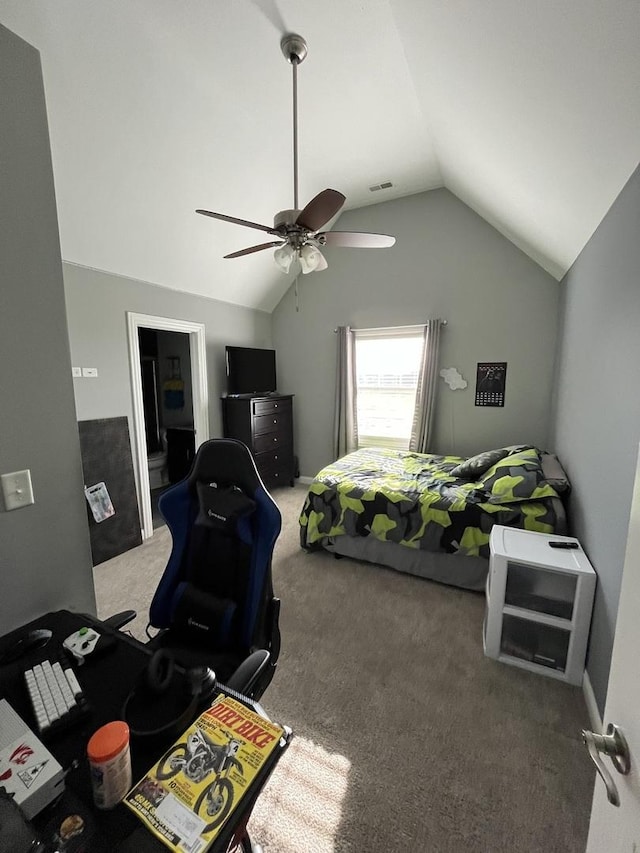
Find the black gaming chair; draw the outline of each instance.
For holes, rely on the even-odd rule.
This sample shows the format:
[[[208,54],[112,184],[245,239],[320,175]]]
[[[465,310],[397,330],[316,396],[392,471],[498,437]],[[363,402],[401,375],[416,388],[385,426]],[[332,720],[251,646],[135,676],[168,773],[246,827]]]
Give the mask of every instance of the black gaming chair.
[[[230,439],[214,439],[203,444],[199,449],[188,477],[165,491],[160,497],[159,508],[171,532],[173,543],[171,555],[150,606],[150,626],[160,629],[148,644],[152,649],[169,649],[177,662],[186,668],[204,666],[211,668],[219,681],[257,700],[273,678],[280,649],[279,614],[280,601],[273,594],[271,570],[272,552],[281,528],[280,511],[263,485],[250,452],[244,443]]]

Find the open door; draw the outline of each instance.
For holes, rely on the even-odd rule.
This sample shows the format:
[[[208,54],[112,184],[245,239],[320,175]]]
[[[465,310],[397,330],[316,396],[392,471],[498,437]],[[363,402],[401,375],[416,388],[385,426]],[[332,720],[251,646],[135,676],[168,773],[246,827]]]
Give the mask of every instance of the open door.
[[[629,764],[627,773],[618,772],[610,755],[597,753],[617,792],[619,807],[611,803],[615,798],[614,790],[609,785],[609,797],[604,782],[600,777],[596,779],[587,849],[587,853],[640,853],[640,667],[637,662],[640,652],[640,458],[639,454],[630,517],[627,544],[604,719],[605,736],[610,723],[619,728],[628,746]],[[599,741],[599,745],[612,747],[613,741],[605,742]],[[619,758],[616,763],[623,766],[623,761]]]
[[[153,536],[153,526],[147,460],[146,428],[141,373],[141,362],[138,338],[138,330],[142,328],[187,333],[190,338],[192,398],[195,438],[195,449],[209,439],[209,409],[206,355],[206,332],[203,324],[169,318],[127,312],[129,355],[133,410],[134,467],[140,512],[140,520],[143,540]]]

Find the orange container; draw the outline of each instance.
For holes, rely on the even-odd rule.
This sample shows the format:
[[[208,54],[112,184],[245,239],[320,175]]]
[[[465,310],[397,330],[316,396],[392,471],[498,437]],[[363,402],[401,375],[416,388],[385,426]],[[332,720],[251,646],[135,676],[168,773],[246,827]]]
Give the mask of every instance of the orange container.
[[[122,800],[130,788],[132,779],[129,743],[129,727],[124,721],[113,721],[98,729],[89,740],[87,747],[94,801],[97,807],[103,809],[110,809]]]

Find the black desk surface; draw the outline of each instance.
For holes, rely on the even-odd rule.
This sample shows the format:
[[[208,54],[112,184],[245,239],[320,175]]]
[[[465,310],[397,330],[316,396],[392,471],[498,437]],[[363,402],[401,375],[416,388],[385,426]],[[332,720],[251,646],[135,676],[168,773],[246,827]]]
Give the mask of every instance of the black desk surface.
[[[62,642],[73,632],[86,625],[92,625],[101,633],[110,633],[119,640],[112,649],[93,660],[89,656],[83,665],[73,668],[91,707],[90,713],[70,729],[50,738],[42,738],[44,743],[65,770],[76,760],[79,766],[67,774],[63,799],[39,815],[33,822],[46,840],[68,814],[79,813],[90,825],[77,842],[67,847],[68,853],[101,853],[105,851],[134,851],[138,853],[166,851],[166,847],[154,838],[125,806],[119,805],[109,811],[100,811],[94,808],[85,747],[92,734],[102,725],[115,719],[121,719],[124,702],[146,668],[151,653],[143,644],[121,632],[113,630],[87,615],[59,611],[44,616],[0,639],[0,653],[26,631],[32,628],[49,628],[53,633],[53,639],[42,648],[8,664],[0,665],[0,698],[5,698],[28,725],[36,731],[32,712],[23,677],[24,670],[41,660],[55,656],[62,650]],[[149,738],[132,738],[130,746],[133,782],[141,778],[177,738],[179,731],[161,737]],[[171,695],[156,702],[156,707],[148,710],[162,723],[177,716],[185,706],[185,698],[169,691]],[[211,848],[212,852],[226,850],[233,828],[229,827]],[[237,816],[236,823],[249,812],[259,792],[255,792]]]

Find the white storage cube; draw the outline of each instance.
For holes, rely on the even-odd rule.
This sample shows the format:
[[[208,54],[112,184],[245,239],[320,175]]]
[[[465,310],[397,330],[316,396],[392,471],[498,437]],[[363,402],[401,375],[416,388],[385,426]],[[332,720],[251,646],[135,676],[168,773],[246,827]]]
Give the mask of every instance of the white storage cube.
[[[578,685],[582,682],[596,580],[596,574],[576,538],[545,534],[495,525],[492,529],[490,540],[490,563],[486,589],[487,605],[483,636],[485,654],[500,661]],[[551,547],[551,543],[576,543],[576,548],[564,549]]]

